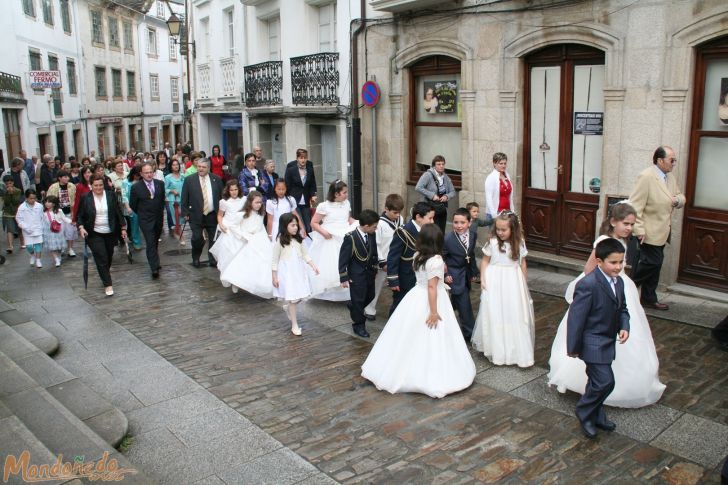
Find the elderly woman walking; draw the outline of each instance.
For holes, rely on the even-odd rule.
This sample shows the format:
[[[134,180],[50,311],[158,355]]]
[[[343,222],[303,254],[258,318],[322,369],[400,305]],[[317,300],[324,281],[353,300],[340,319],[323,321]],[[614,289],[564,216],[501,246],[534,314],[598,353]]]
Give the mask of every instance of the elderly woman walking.
[[[415,190],[424,196],[424,200],[430,203],[435,211],[435,222],[444,234],[447,219],[448,201],[456,195],[453,183],[450,178],[445,172],[446,161],[442,155],[437,155],[432,159],[431,168],[424,172],[417,183]]]

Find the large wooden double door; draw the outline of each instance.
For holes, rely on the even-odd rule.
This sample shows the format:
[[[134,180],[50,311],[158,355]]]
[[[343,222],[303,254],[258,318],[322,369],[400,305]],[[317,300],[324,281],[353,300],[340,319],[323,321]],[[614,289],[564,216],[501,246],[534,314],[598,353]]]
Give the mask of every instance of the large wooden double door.
[[[596,214],[599,204],[602,168],[604,56],[602,51],[581,45],[568,44],[548,47],[526,57],[524,150],[523,157],[523,194],[522,217],[527,245],[531,248],[564,255],[582,257],[590,253],[596,230]]]

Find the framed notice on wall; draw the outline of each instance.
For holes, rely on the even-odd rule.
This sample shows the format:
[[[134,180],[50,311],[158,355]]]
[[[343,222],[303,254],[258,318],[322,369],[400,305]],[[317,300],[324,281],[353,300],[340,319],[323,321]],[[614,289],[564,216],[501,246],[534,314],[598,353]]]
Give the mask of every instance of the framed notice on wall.
[[[574,112],[574,134],[585,135],[603,135],[603,112]]]
[[[431,114],[443,114],[448,113],[453,114],[457,113],[457,95],[458,91],[457,80],[424,81],[424,87],[423,108],[426,113]]]

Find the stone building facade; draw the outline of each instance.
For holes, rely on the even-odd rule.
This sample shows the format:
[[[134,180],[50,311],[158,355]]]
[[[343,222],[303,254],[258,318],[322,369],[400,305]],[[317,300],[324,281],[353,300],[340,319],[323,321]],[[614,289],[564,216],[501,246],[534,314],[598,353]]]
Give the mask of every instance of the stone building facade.
[[[406,194],[408,206],[419,199],[413,185],[436,153],[445,155],[459,194],[456,206],[475,200],[484,206],[484,178],[491,172],[493,152],[505,152],[509,159],[508,171],[514,182],[516,208],[522,219],[530,248],[563,257],[585,258],[609,204],[631,193],[637,174],[652,163],[652,153],[661,144],[673,147],[679,159],[674,172],[689,204],[673,216],[671,242],[662,271],[662,284],[682,282],[728,292],[728,197],[721,186],[728,182],[728,122],[717,115],[728,86],[728,3],[718,0],[691,2],[676,0],[537,2],[518,1],[492,2],[418,2],[402,0],[370,0],[364,34],[357,37],[360,67],[355,83],[375,79],[383,92],[376,110],[377,135],[378,202],[391,192]],[[373,199],[371,108],[361,111],[364,202]],[[445,98],[444,113],[424,113],[425,89],[436,86]]]

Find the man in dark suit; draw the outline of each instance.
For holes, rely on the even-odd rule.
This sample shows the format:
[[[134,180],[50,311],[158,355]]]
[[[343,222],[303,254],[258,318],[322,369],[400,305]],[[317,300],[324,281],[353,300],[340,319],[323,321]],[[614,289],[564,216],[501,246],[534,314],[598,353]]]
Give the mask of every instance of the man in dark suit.
[[[459,208],[454,212],[452,221],[453,231],[445,236],[443,246],[443,258],[447,268],[444,281],[450,286],[451,302],[454,309],[458,311],[461,331],[466,342],[470,342],[475,322],[470,298],[471,280],[474,275],[473,271],[475,258],[475,249],[477,241],[477,232],[470,231],[471,219],[470,212],[464,208]]]
[[[163,228],[163,216],[165,209],[165,184],[158,180],[154,179],[154,167],[149,163],[145,163],[141,169],[142,179],[134,183],[130,191],[129,204],[132,210],[137,216],[140,230],[144,237],[146,244],[146,254],[153,278],[158,278],[161,267],[158,252],[158,244]]]
[[[223,182],[219,177],[209,172],[209,160],[200,158],[197,163],[197,172],[185,178],[182,189],[181,204],[181,217],[188,219],[192,235],[192,265],[199,268],[201,264],[199,259],[205,244],[204,230],[207,236],[208,247],[213,244],[217,223],[217,213],[223,188]],[[209,265],[213,267],[218,264],[210,253],[209,258]]]
[[[435,211],[428,202],[421,201],[414,205],[412,211],[412,218],[406,225],[398,227],[395,231],[387,258],[387,279],[388,285],[393,292],[393,302],[389,312],[392,314],[406,293],[415,286],[416,280],[412,263],[416,249],[416,242],[420,229],[424,224],[433,223]]]
[[[628,340],[630,326],[624,291],[624,283],[619,274],[624,265],[624,248],[618,240],[609,237],[596,245],[595,252],[598,268],[577,283],[572,304],[569,309],[567,324],[567,352],[570,357],[577,357],[585,362],[588,380],[585,391],[577,404],[575,413],[580,422],[584,434],[592,440],[597,435],[596,427],[610,432],[616,429],[616,425],[607,418],[602,405],[615,386],[614,376],[611,366],[616,354],[615,343],[616,338],[622,343]]]
[[[299,148],[296,152],[296,160],[288,163],[284,177],[287,188],[287,195],[292,196],[298,205],[298,211],[307,233],[311,233],[311,225],[310,227],[311,216],[310,211],[311,203],[316,203],[317,199],[316,193],[317,189],[316,181],[312,162],[307,160],[308,154],[307,150]]]
[[[378,269],[378,258],[375,232],[380,218],[377,213],[368,209],[362,211],[359,216],[359,225],[357,229],[345,235],[342,242],[339,255],[339,271],[341,286],[350,288],[350,300],[349,307],[354,334],[368,339],[369,335],[365,327],[366,319],[363,308],[374,298],[375,288],[375,280]]]

